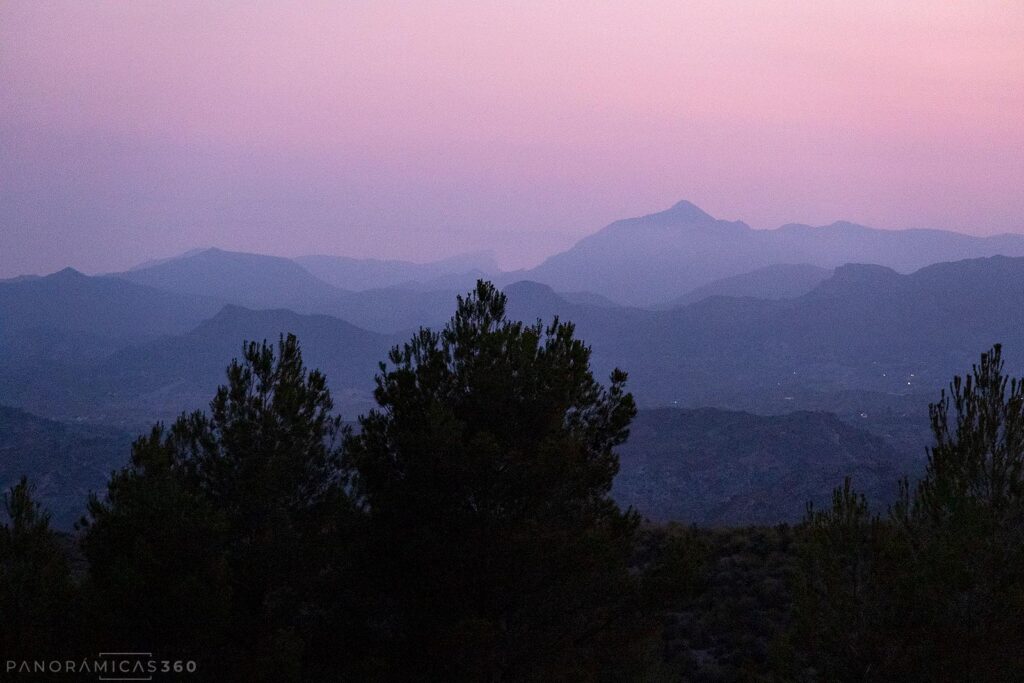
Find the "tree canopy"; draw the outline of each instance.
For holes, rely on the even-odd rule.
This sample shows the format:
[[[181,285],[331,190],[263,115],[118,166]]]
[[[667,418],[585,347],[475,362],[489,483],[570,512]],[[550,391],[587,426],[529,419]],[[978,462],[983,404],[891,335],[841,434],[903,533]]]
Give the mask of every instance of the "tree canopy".
[[[861,498],[848,488],[837,492],[832,511],[812,512],[804,524],[803,602],[797,608],[815,665],[843,680],[1021,680],[1024,676],[1024,657],[1018,644],[1024,635],[1024,382],[1006,376],[999,345],[984,354],[966,378],[957,377],[929,409],[934,443],[929,450],[925,475],[913,486],[905,480],[900,484],[900,497],[884,521],[868,513]]]
[[[112,477],[105,499],[93,498],[83,544],[90,567],[90,586],[97,618],[124,643],[156,643],[194,656],[201,651],[213,665],[233,673],[248,672],[255,679],[284,680],[304,677],[333,650],[318,636],[337,611],[324,598],[334,594],[345,552],[342,530],[349,510],[340,471],[342,429],[322,373],[305,369],[297,340],[289,335],[276,345],[249,343],[227,369],[227,384],[218,389],[208,411],[183,415],[169,429],[159,425],[134,444],[131,463]],[[320,652],[307,650],[314,643],[326,649]]]
[[[374,548],[379,594],[385,597],[391,618],[379,634],[388,647],[402,653],[394,660],[441,677],[548,678],[611,676],[630,660],[624,653],[633,616],[635,587],[627,570],[637,516],[620,510],[608,495],[619,464],[614,448],[625,439],[636,406],[624,387],[626,374],[615,370],[606,389],[591,374],[589,348],[575,337],[571,323],[525,324],[505,318],[506,297],[484,282],[459,302],[455,316],[442,331],[421,330],[411,341],[392,350],[377,379],[375,396],[380,407],[360,419],[360,428],[346,444],[345,461],[357,505],[366,513]]]
[[[31,484],[24,477],[3,496],[7,521],[0,526],[0,651],[8,654],[28,652],[40,657],[55,656],[63,652],[63,646],[73,627],[72,616],[73,587],[65,550],[57,536],[50,527],[50,517],[33,498]]]

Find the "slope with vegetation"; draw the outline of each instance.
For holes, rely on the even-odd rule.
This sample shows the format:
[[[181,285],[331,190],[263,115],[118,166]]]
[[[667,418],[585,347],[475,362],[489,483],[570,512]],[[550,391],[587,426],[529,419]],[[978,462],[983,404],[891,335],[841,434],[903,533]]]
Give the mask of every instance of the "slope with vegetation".
[[[630,440],[622,447],[622,466],[613,491],[620,504],[633,507],[653,520],[693,523],[709,526],[736,526],[799,521],[808,502],[825,503],[836,480],[853,475],[878,510],[895,499],[894,483],[904,475],[918,475],[920,464],[909,454],[901,453],[879,437],[846,424],[830,413],[799,412],[776,416],[760,416],[747,413],[709,409],[688,410],[662,409],[640,412],[631,429]]]
[[[6,490],[26,475],[32,481],[38,498],[44,502],[56,526],[68,531],[85,511],[85,500],[89,492],[103,489],[112,470],[123,465],[130,451],[131,437],[125,432],[108,427],[67,424],[41,418],[21,410],[0,406],[0,488]]]

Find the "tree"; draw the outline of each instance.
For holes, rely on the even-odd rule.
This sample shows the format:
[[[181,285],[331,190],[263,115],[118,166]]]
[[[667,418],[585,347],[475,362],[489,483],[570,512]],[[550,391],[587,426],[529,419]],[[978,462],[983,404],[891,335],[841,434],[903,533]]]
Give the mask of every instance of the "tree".
[[[906,479],[900,483],[898,499],[885,522],[870,518],[862,498],[848,486],[837,492],[832,513],[812,513],[803,525],[804,555],[801,577],[804,599],[797,602],[797,623],[804,626],[810,661],[830,678],[854,680],[1024,680],[1024,658],[1019,645],[1024,635],[1024,383],[1006,377],[999,345],[986,352],[967,378],[956,377],[929,411],[934,439],[923,478],[913,487]]]
[[[187,485],[174,441],[164,426],[159,425],[133,444],[130,466],[112,475],[104,501],[92,496],[82,546],[89,565],[86,592],[90,629],[82,638],[95,652],[110,649],[159,652],[167,658],[218,659],[229,649],[231,585],[224,548],[226,524],[224,514]]]
[[[616,369],[606,390],[595,380],[589,367],[590,352],[567,322],[528,325],[505,318],[506,296],[482,280],[468,297],[459,297],[456,315],[440,333],[425,329],[389,354],[389,364],[381,363],[375,394],[379,407],[360,419],[360,429],[346,441],[345,464],[357,502],[368,517],[379,618],[376,631],[382,650],[381,666],[388,676],[414,673],[428,678],[549,679],[614,677],[630,664],[635,634],[636,587],[627,570],[638,516],[620,510],[608,495],[619,464],[614,448],[625,440],[636,405],[624,389],[626,374]]]
[[[182,656],[207,656],[209,666],[252,679],[293,680],[320,675],[341,656],[335,638],[337,597],[345,555],[343,532],[350,510],[339,467],[342,429],[322,373],[305,369],[297,339],[289,334],[275,349],[266,343],[245,345],[242,362],[233,361],[227,371],[227,385],[219,388],[207,412],[181,416],[168,430],[159,425],[134,445],[131,464],[112,478],[106,500],[92,500],[84,545],[97,604],[124,642],[177,648]]]
[[[913,492],[906,485],[892,517],[906,544],[905,555],[915,566],[912,630],[929,634],[919,640],[920,659],[939,675],[952,675],[962,680],[1021,680],[1024,676],[1024,657],[1018,644],[1024,636],[1024,382],[1006,377],[999,344],[983,355],[966,378],[957,377],[929,411],[935,444],[929,451],[926,473]]]
[[[9,521],[0,527],[0,649],[10,660],[19,657],[29,659],[53,657],[65,653],[63,647],[71,631],[71,614],[74,603],[74,589],[65,553],[58,537],[50,526],[50,517],[32,497],[32,490],[27,478],[23,478],[5,494],[5,509]]]
[[[798,529],[798,570],[795,588],[795,642],[799,642],[817,672],[826,680],[872,680],[885,670],[890,633],[882,629],[884,607],[879,599],[884,591],[884,546],[887,541],[888,525],[869,510],[865,497],[855,491],[848,476],[842,486],[834,489],[831,508],[816,511],[810,503],[805,517]]]

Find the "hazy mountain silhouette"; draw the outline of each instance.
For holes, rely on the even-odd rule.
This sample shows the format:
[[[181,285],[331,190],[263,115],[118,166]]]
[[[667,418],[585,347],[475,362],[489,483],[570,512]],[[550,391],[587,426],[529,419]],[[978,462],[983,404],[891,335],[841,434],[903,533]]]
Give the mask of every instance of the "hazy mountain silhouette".
[[[765,299],[780,299],[797,297],[810,291],[832,274],[831,270],[807,264],[774,264],[746,273],[717,280],[697,288],[686,294],[662,304],[657,308],[675,308],[697,302],[710,296],[749,297]]]
[[[231,252],[210,248],[118,274],[121,278],[164,290],[195,295],[210,295],[222,300],[260,308],[292,307],[296,310],[308,310],[325,300],[337,296],[337,290],[289,259],[265,255]]]
[[[183,296],[115,278],[86,276],[71,267],[44,277],[24,278],[0,283],[0,330],[44,328],[130,339],[136,339],[188,329],[217,310],[218,304],[215,299],[201,296]]]
[[[529,271],[517,274],[521,278],[545,283],[560,291],[591,291],[619,302],[637,305],[655,305],[686,294],[713,281],[751,271],[772,264],[803,263],[829,269],[851,262],[875,263],[906,273],[936,262],[995,255],[1024,256],[1024,235],[1003,235],[983,238],[936,230],[880,230],[845,222],[819,227],[791,224],[775,230],[754,230],[743,222],[718,220],[685,200],[665,211],[613,223]]]
[[[163,291],[115,278],[90,277],[69,268],[44,277],[21,278],[0,282],[0,367],[32,366],[44,363],[67,363],[104,356],[125,343],[154,338],[160,335],[186,331],[217,311],[220,303],[207,297],[182,295]]]
[[[882,439],[845,423],[830,413],[802,412],[773,416],[709,409],[689,410],[661,409],[640,412],[632,425],[629,441],[621,448],[621,468],[612,492],[621,505],[630,505],[652,519],[711,525],[773,524],[782,521],[796,522],[802,517],[808,500],[819,506],[829,504],[833,487],[847,475],[880,511],[892,500],[896,480],[903,475],[917,476],[922,462],[898,451]]]
[[[172,292],[216,297],[219,301],[257,309],[288,309],[303,313],[321,313],[339,317],[365,329],[386,332],[415,328],[421,324],[435,324],[448,318],[455,292],[411,290],[392,288],[354,292],[337,287],[317,278],[297,263],[286,258],[209,249],[122,273],[118,277]]]
[[[656,517],[725,523],[792,518],[792,506],[824,494],[844,473],[854,473],[861,488],[879,496],[893,488],[879,484],[918,467],[927,437],[927,405],[955,373],[963,373],[992,342],[1004,342],[1009,372],[1020,374],[1024,363],[1024,258],[994,257],[935,264],[906,275],[878,265],[842,265],[807,294],[779,300],[714,295],[669,311],[619,306],[589,294],[561,295],[545,284],[524,281],[505,286],[510,317],[531,321],[559,316],[576,324],[577,335],[592,346],[595,371],[604,377],[615,366],[630,372],[629,386],[643,409],[626,452],[640,460],[624,458],[620,492],[648,501],[641,511]],[[8,355],[0,365],[0,393],[5,401],[53,418],[117,425],[134,433],[151,423],[206,404],[244,340],[274,340],[282,333],[297,333],[309,365],[326,371],[340,412],[349,420],[370,406],[374,372],[391,345],[409,334],[377,334],[334,316],[228,306],[183,331],[213,300],[168,292],[111,277],[91,278],[69,271],[46,277],[0,283]],[[277,273],[280,286],[326,293],[319,305],[342,307],[392,290],[345,292],[291,267],[263,267],[261,259],[244,260],[250,279]],[[656,406],[711,407],[785,416],[768,418],[715,411],[648,413]],[[215,253],[201,269],[190,264],[186,272],[210,288],[223,257]],[[438,293],[439,315],[451,315],[455,294]],[[185,288],[185,280],[151,279],[162,286]],[[832,411],[841,417],[797,413],[807,409]],[[181,265],[168,262],[155,266],[169,272]],[[751,478],[753,467],[764,467],[764,477]],[[266,289],[260,297],[292,296]],[[63,338],[44,325],[63,325]],[[154,332],[179,328],[154,339]]]
[[[548,321],[555,316],[574,323],[580,337],[589,343],[592,337],[602,339],[602,344],[594,349],[595,354],[601,355],[606,351],[617,346],[617,340],[633,339],[638,328],[651,326],[657,318],[657,313],[644,309],[609,304],[603,299],[595,303],[588,297],[579,297],[572,302],[564,295],[557,293],[548,285],[531,281],[519,281],[503,287],[503,292],[508,296],[507,313],[512,318],[532,322],[539,320]]]
[[[210,247],[191,249],[175,256],[151,259],[138,264],[129,269],[130,271],[146,269],[155,266],[175,260],[180,258],[189,257],[214,248]]]
[[[397,260],[363,259],[335,256],[314,255],[295,258],[294,261],[318,278],[339,288],[357,291],[398,286],[417,289],[467,290],[466,281],[471,287],[477,278],[484,278],[497,273],[499,269],[491,252],[473,252],[426,263],[419,263]]]
[[[218,385],[224,381],[224,371],[230,359],[241,357],[243,340],[276,342],[282,334],[293,333],[300,339],[306,364],[325,373],[332,388],[337,406],[349,418],[370,405],[374,373],[397,338],[364,330],[340,319],[324,315],[301,315],[288,310],[252,310],[230,304],[212,318],[184,335],[162,338],[148,343],[123,349],[96,367],[93,380],[110,402],[153,415],[174,415],[184,409],[202,407]]]
[[[993,257],[933,265],[905,276],[880,266],[852,265],[837,268],[833,276],[805,295],[785,301],[714,296],[676,310],[654,311],[623,307],[612,309],[569,302],[538,283],[521,283],[508,287],[511,314],[528,321],[556,314],[575,323],[579,335],[592,346],[595,370],[605,377],[615,366],[629,371],[629,385],[641,406],[719,407],[768,414],[807,410],[832,410],[848,421],[921,454],[927,441],[927,406],[955,374],[963,374],[977,358],[978,351],[1002,341],[1009,372],[1024,375],[1024,266],[1024,258]]]
[[[832,409],[847,418],[867,413],[871,429],[879,419],[888,427],[896,415],[920,408],[922,395],[932,398],[953,374],[971,366],[979,350],[1003,341],[1011,369],[1024,355],[1024,258],[995,257],[933,265],[906,276],[881,266],[845,265],[807,295],[780,300],[712,296],[679,309],[659,311],[610,305],[584,297],[571,302],[546,285],[524,281],[507,286],[510,316],[529,321],[557,316],[575,323],[579,336],[592,346],[595,368],[603,376],[618,366],[630,372],[630,386],[642,405],[717,406],[765,413],[809,409]],[[78,330],[62,336],[38,327],[9,330],[0,337],[8,351],[0,365],[0,385],[6,401],[49,416],[93,418],[123,423],[123,411],[137,415],[177,412],[175,383],[186,380],[203,400],[210,385],[191,381],[202,376],[216,378],[244,338],[275,338],[279,332],[296,331],[340,391],[351,387],[363,397],[376,367],[392,340],[406,338],[408,330],[392,337],[345,325],[342,319],[317,318],[340,342],[332,344],[306,316],[280,310],[253,312],[232,307],[174,341],[163,339],[126,350],[101,363],[125,343],[124,338],[96,338]],[[162,314],[152,302],[167,294],[113,279],[66,274],[60,278],[23,281],[18,287],[52,286],[66,277],[74,283],[157,295],[104,313],[126,325],[132,324],[133,309],[147,312],[137,323],[155,331],[151,317]],[[90,375],[131,377],[127,391],[117,401],[101,397],[110,383]],[[451,315],[455,294],[437,293],[436,319]],[[412,325],[434,321],[411,307],[399,313]],[[373,297],[388,290],[352,293],[342,295],[367,298],[360,305],[386,307]],[[103,314],[82,319],[103,329]],[[38,303],[7,307],[21,311],[46,307]],[[146,400],[133,404],[130,392],[143,391]],[[352,304],[334,299],[335,312]],[[64,287],[55,287],[51,297],[61,298]],[[395,320],[394,309],[378,314]],[[0,284],[1,295],[16,284]]]

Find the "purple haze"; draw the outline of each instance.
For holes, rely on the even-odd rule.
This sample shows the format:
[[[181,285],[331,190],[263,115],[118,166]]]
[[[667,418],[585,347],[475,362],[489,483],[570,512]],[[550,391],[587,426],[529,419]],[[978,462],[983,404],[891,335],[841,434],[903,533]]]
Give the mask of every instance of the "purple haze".
[[[615,219],[653,212],[686,197],[714,214],[765,228],[792,221],[819,224],[843,218],[880,227],[937,227],[984,235],[1024,229],[1024,4],[989,1],[946,7],[929,2],[885,3],[660,2],[648,3],[383,3],[29,2],[0,4],[0,277],[72,266],[91,272],[121,269],[137,262],[207,245],[284,255],[323,253],[428,260],[467,250],[493,249],[504,267],[529,266]]]

